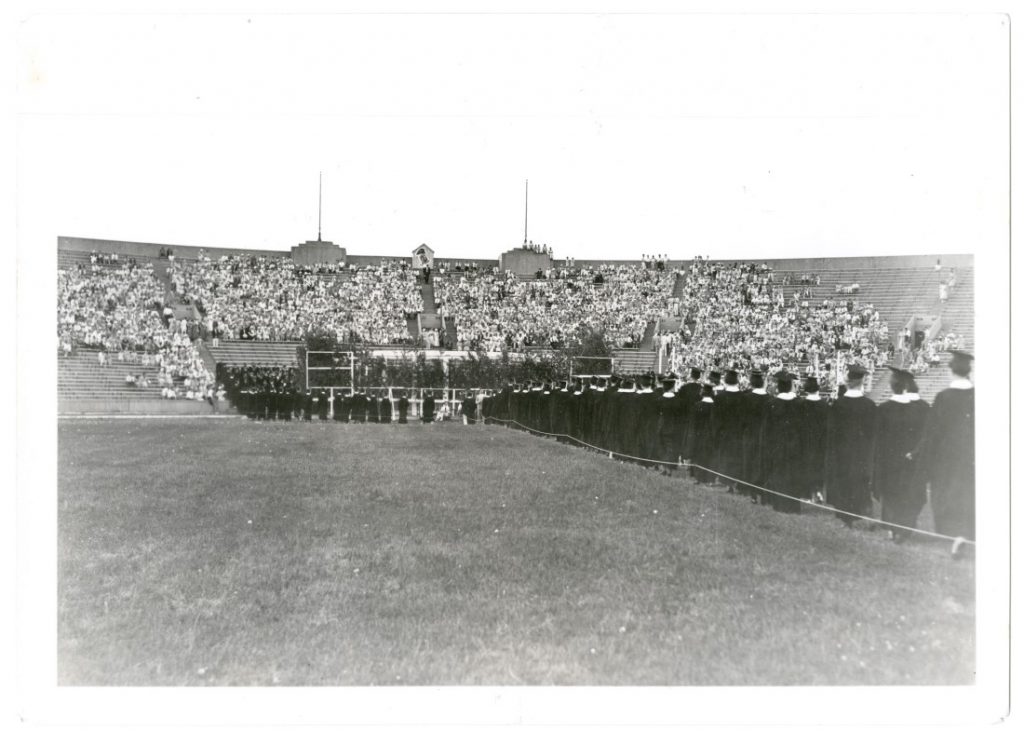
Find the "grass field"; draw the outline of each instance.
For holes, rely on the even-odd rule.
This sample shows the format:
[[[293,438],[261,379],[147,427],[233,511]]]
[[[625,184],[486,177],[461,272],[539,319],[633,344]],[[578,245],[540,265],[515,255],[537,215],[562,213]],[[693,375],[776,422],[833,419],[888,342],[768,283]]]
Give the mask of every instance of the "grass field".
[[[735,496],[547,440],[493,426],[260,423],[238,420],[66,420],[59,423],[58,683],[69,685],[587,685],[972,684],[974,671],[974,564],[951,561],[943,544],[893,545],[878,532],[846,529],[826,514],[781,515]]]

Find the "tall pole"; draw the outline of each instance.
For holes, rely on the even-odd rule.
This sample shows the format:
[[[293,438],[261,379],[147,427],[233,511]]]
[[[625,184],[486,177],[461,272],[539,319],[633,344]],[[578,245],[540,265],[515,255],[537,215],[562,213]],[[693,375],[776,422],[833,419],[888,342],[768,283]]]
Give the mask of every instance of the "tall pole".
[[[319,176],[318,206],[318,242],[321,242],[321,230],[322,208],[322,171],[320,171]]]
[[[528,179],[526,179],[525,192],[525,203],[524,226],[524,247],[527,243],[528,229]]]

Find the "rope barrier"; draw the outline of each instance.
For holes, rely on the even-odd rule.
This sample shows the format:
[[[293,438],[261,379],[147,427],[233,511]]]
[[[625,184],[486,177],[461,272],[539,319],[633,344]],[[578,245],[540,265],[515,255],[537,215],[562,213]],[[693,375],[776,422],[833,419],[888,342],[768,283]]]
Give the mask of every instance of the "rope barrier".
[[[829,512],[848,516],[861,520],[900,530],[955,542],[959,540],[965,544],[976,545],[975,541],[897,524],[867,516],[846,511],[829,505],[803,499],[739,479],[691,462],[688,466],[736,483],[776,496],[788,499]],[[526,430],[542,435],[572,440],[586,447],[606,453],[611,457],[617,457],[657,464],[678,467],[680,463],[641,457],[618,452],[589,443],[567,434],[559,434],[538,430],[511,419],[504,419],[486,415],[485,420],[496,421],[501,423],[512,424]]]

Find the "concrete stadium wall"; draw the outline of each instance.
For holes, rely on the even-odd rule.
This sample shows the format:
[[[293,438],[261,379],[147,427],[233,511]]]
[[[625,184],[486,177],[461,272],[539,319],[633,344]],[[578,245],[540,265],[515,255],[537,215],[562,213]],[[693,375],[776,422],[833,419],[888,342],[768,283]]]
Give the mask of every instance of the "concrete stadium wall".
[[[161,243],[151,243],[75,237],[58,236],[58,251],[95,251],[103,253],[116,253],[120,255],[157,258],[162,248],[171,248],[175,256],[180,258],[195,259],[201,249],[210,257],[248,255],[260,255],[272,257],[281,257],[287,254],[282,251],[277,251],[196,246],[189,246]]]
[[[766,263],[779,270],[820,272],[828,270],[868,268],[931,267],[939,257],[944,267],[974,267],[973,254],[929,254],[825,258],[752,258],[714,259],[723,263]],[[287,251],[281,251],[191,246],[58,236],[58,251],[93,251],[126,255],[157,257],[161,248],[171,248],[176,256],[183,258],[196,258],[200,249],[213,258],[223,255],[259,255],[273,257],[287,256]],[[361,266],[379,264],[382,259],[391,261],[403,258],[411,260],[411,253],[407,256],[347,255],[347,262]],[[504,264],[495,259],[467,258],[452,258],[437,254],[434,261],[457,262],[475,262],[484,269]],[[577,267],[596,267],[603,264],[640,265],[640,260],[579,260],[574,261]],[[507,255],[518,253],[549,261],[549,257],[520,249],[515,249],[502,254],[500,261],[504,262]],[[667,262],[669,268],[688,268],[692,260],[671,260]],[[527,270],[512,269],[518,273],[534,273],[537,268],[547,268],[548,264]],[[549,264],[556,267],[565,267],[566,260],[554,260]]]
[[[554,266],[555,262],[546,254],[524,249],[513,249],[501,254],[500,265],[502,271],[509,271],[520,275],[533,274],[538,270],[546,270]]]
[[[333,264],[346,259],[346,250],[332,243],[320,241],[308,241],[291,248],[291,258],[295,264],[302,265],[327,264]]]
[[[58,414],[82,414],[86,413],[125,414],[198,415],[215,413],[210,404],[204,401],[191,401],[186,399],[172,400],[157,398],[58,398]],[[224,403],[219,405],[223,413],[228,405]]]

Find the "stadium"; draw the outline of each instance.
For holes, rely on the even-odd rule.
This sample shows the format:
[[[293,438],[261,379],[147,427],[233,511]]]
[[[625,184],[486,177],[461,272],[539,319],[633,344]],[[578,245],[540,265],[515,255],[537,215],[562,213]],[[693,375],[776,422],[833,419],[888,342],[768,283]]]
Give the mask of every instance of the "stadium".
[[[942,459],[923,418],[899,438],[875,420],[846,439],[836,406],[856,391],[880,411],[914,398],[926,409],[959,377],[974,342],[974,256],[962,254],[734,260],[638,254],[619,261],[555,260],[553,249],[527,241],[496,256],[446,257],[421,243],[407,257],[355,255],[319,237],[284,252],[60,237],[58,241],[58,681],[67,685],[963,685],[975,677],[973,443],[955,442],[969,460],[970,495],[949,506],[945,477],[922,473]],[[770,419],[778,399],[812,416]],[[725,413],[731,394],[754,406]],[[900,487],[882,487],[896,467]]]

